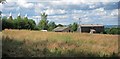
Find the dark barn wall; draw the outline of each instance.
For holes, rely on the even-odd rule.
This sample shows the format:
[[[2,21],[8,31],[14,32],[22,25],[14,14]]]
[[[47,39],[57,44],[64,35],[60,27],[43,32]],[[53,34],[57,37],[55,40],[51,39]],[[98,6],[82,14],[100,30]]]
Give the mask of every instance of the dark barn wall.
[[[91,28],[92,27],[81,27],[81,32],[85,32],[89,33]]]
[[[94,27],[93,29],[97,30],[96,31],[96,33],[100,33],[104,31],[104,27]]]
[[[90,29],[92,29],[96,30],[96,33],[100,33],[104,31],[104,26],[97,26],[93,27],[81,27],[81,32],[83,32],[90,33]]]

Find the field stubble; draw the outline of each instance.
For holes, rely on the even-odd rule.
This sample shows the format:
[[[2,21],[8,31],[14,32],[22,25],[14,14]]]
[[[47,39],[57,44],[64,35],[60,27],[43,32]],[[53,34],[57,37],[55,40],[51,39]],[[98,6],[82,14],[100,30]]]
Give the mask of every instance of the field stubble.
[[[3,34],[3,47],[4,45],[3,50],[4,48],[3,52],[3,56],[27,56],[32,57],[30,56],[35,57],[56,56],[83,56],[87,57],[91,56],[104,57],[116,56],[118,52],[118,35],[114,35],[100,34],[95,34],[81,33],[83,34],[77,33],[60,32],[42,32],[38,31],[22,30],[6,30],[2,32]]]

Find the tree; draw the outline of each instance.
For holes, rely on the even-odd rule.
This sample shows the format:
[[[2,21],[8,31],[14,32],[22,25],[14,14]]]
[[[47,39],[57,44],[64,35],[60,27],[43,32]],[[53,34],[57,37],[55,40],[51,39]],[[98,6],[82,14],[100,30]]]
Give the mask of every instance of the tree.
[[[74,22],[71,28],[72,28],[72,31],[77,31],[78,25],[78,24]]]
[[[2,29],[2,22],[1,17],[2,11],[0,11],[0,32]],[[0,3],[3,3],[1,4],[5,3],[6,0],[0,0]]]
[[[4,16],[2,19],[2,30],[6,28],[7,28],[7,17]]]
[[[11,18],[13,17],[11,15],[7,20],[7,17],[3,17],[2,20],[3,24],[2,22],[3,27],[2,25],[3,31],[5,28],[12,29],[29,29],[34,30],[36,26],[36,24],[34,20],[32,19],[28,19],[27,17],[21,18],[21,16],[19,16],[15,19]]]
[[[72,32],[72,24],[69,24],[68,26],[71,30]]]
[[[0,32],[2,29],[2,22],[1,17],[2,19],[1,14],[1,10],[0,12]]]
[[[58,24],[57,27],[63,27],[63,25],[62,24]]]
[[[120,34],[120,28],[105,28],[106,35],[107,34]]]
[[[0,18],[2,13],[0,10]]]
[[[2,29],[8,28],[9,29],[13,29],[14,27],[14,22],[12,16],[11,16],[7,19],[8,18],[4,16],[2,19]]]
[[[6,28],[10,29],[14,29],[14,23],[13,18],[14,17],[10,16],[7,21],[7,23],[8,27]]]
[[[15,18],[14,20],[15,24],[15,28],[18,29],[22,29],[21,24],[23,22],[23,18],[22,20],[21,16],[17,16],[16,20]]]
[[[69,29],[70,27],[71,31],[75,31],[73,32],[77,31],[78,25],[78,24],[74,22],[73,24],[69,24]]]
[[[28,29],[34,30],[32,29],[35,29],[36,24],[35,21],[34,21],[31,19],[28,20],[28,26],[29,24]]]
[[[48,30],[51,31],[52,31],[56,26],[55,22],[50,22],[48,25]]]
[[[48,25],[47,14],[43,13],[42,15],[41,13],[41,19],[38,25],[39,29],[42,30],[47,30],[48,29]]]

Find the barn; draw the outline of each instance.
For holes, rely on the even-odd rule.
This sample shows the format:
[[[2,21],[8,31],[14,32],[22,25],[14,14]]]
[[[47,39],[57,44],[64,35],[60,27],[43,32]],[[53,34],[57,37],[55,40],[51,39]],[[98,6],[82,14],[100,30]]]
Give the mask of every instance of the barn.
[[[70,32],[70,28],[68,27],[56,27],[56,28],[52,30],[55,32]]]
[[[104,31],[104,25],[98,24],[81,24],[78,28],[78,32],[82,31],[81,32],[89,33],[93,32],[94,33],[100,33]],[[80,29],[81,29],[81,30],[80,31]]]

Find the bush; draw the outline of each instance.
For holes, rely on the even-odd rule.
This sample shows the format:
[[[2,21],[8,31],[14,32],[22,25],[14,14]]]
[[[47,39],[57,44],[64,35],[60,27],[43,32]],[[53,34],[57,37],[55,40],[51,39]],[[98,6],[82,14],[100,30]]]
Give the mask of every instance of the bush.
[[[120,28],[106,28],[104,34],[118,34],[119,36],[120,32]]]

